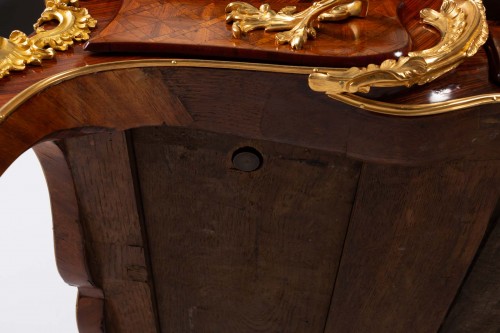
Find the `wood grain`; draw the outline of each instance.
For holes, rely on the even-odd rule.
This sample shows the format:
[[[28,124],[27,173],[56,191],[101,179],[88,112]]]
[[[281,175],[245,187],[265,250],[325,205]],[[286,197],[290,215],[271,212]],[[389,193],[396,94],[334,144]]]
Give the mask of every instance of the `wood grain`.
[[[297,65],[346,67],[365,65],[372,62],[380,62],[388,58],[394,58],[395,53],[409,51],[411,44],[408,34],[399,21],[397,10],[401,0],[371,1],[367,18],[352,18],[345,22],[321,24],[318,39],[307,42],[303,50],[293,51],[289,45],[276,46],[274,33],[267,33],[261,30],[252,32],[242,39],[232,38],[231,26],[225,23],[225,7],[230,2],[206,0],[185,1],[173,0],[124,0],[118,15],[104,30],[94,35],[86,47],[87,50],[97,52],[152,52],[158,54],[188,57],[259,61]],[[273,0],[268,2],[275,11],[290,5],[296,5],[299,11],[311,6],[312,1],[295,1]],[[261,6],[261,1],[250,1],[254,6]]]
[[[375,333],[406,332],[437,332],[476,253],[500,197],[500,161],[470,163],[454,162],[418,168],[408,168],[365,164],[362,171],[352,218],[350,223],[331,306],[326,332],[371,332]]]
[[[95,283],[103,290],[105,302],[104,307],[106,332],[134,333],[139,332],[149,333],[158,332],[153,298],[154,292],[146,263],[145,250],[146,245],[142,233],[126,141],[124,132],[118,132],[68,139],[64,143],[67,157],[70,165],[78,195],[80,213],[85,235],[87,258]]]
[[[458,295],[455,303],[445,321],[440,333],[473,333],[477,332],[488,333],[498,333],[500,329],[500,256],[500,220],[497,220],[498,214],[493,221],[481,247],[473,266],[465,282]],[[500,202],[498,208],[500,211]]]
[[[338,264],[356,188],[360,164],[331,154],[284,145],[198,131],[169,128],[146,128],[132,131],[136,153],[148,235],[150,240],[152,267],[156,284],[161,326],[163,332],[323,332]],[[232,168],[231,159],[233,151],[242,146],[252,146],[263,154],[264,163],[258,171],[247,173]]]
[[[80,333],[89,333],[102,332],[102,327],[104,323],[103,300],[104,296],[102,290],[95,286],[87,264],[82,226],[80,218],[77,198],[72,175],[63,152],[54,142],[45,142],[33,147],[43,169],[50,195],[52,214],[56,265],[61,276],[66,283],[78,288],[78,293],[76,317]]]
[[[345,154],[362,160],[406,164],[414,164],[451,159],[493,159],[499,156],[500,137],[497,133],[500,114],[497,104],[444,115],[406,119],[377,115],[333,101],[326,96],[311,91],[306,88],[306,75],[253,72],[234,70],[195,68],[137,68],[104,72],[68,80],[45,90],[22,105],[0,125],[0,150],[0,169],[4,169],[21,153],[37,142],[67,135],[78,135],[81,131],[88,133],[98,131],[102,127],[122,129],[142,126],[167,124],[175,126],[188,126],[220,133],[233,134],[291,144]],[[486,79],[488,68],[474,62],[465,65],[467,70],[429,88],[450,87],[452,96],[466,96],[477,90],[490,89]],[[427,100],[433,91],[418,92],[420,100]],[[462,89],[460,84],[452,83],[455,77],[471,89]],[[400,92],[404,102],[412,92]]]

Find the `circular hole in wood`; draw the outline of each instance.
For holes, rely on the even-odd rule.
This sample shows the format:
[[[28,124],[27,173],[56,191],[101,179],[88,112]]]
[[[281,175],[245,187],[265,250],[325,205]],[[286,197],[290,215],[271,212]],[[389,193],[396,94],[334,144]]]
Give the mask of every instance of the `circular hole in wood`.
[[[263,160],[262,154],[253,147],[243,147],[238,149],[233,153],[232,160],[233,166],[237,169],[241,171],[247,172],[251,172],[257,170],[262,166]]]

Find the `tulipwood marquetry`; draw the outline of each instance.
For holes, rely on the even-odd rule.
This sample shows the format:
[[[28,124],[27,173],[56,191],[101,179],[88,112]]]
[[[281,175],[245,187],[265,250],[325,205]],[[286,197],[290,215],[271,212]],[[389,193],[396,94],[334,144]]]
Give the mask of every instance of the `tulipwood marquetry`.
[[[223,1],[198,0],[192,1],[124,0],[121,9],[111,24],[93,37],[86,47],[88,51],[107,52],[133,52],[140,51],[172,56],[197,57],[220,59],[234,59],[314,66],[354,66],[364,62],[380,62],[388,58],[394,57],[394,53],[406,53],[412,45],[408,34],[397,18],[397,9],[401,0],[390,0],[369,3],[369,15],[365,18],[352,18],[344,22],[320,24],[321,33],[317,39],[306,44],[303,50],[293,52],[288,45],[276,46],[274,34],[256,30],[239,40],[232,37],[231,26],[225,23],[225,8],[227,4]],[[270,7],[279,9],[291,4],[288,0],[269,1]],[[312,3],[300,1],[294,4],[299,11],[309,7]]]

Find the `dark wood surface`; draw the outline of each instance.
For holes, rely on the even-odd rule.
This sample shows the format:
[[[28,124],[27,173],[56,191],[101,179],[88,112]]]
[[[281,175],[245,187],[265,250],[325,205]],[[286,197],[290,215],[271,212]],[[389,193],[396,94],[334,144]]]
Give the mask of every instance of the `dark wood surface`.
[[[398,19],[398,7],[401,0],[374,1],[370,3],[368,16],[364,18],[352,18],[345,22],[321,24],[317,39],[307,42],[303,50],[297,51],[292,50],[289,45],[276,45],[274,35],[261,30],[252,32],[241,39],[232,38],[231,25],[225,23],[225,8],[228,3],[223,1],[201,0],[192,1],[132,0],[124,0],[121,9],[112,23],[99,33],[94,35],[85,49],[92,51],[107,52],[148,52],[187,57],[258,61],[315,66],[358,66],[373,62],[380,62],[388,58],[393,58],[396,52],[406,53],[410,48],[411,42],[406,30]],[[276,11],[287,5],[296,5],[299,11],[311,6],[312,1],[291,1],[275,0],[268,3]],[[252,4],[259,7],[263,2],[253,1]]]
[[[147,264],[147,245],[143,238],[139,211],[125,134],[121,131],[113,134],[104,133],[92,136],[86,136],[65,140],[64,145],[77,193],[82,226],[83,226],[88,263],[95,283],[102,288],[105,296],[104,315],[106,332],[134,333],[139,332],[149,333],[158,332],[154,301],[154,291]]]
[[[490,80],[494,82],[500,86],[500,23],[491,23],[490,26],[490,37],[486,45],[488,55],[490,71]]]
[[[326,332],[413,332],[437,332],[473,259],[500,198],[500,161],[471,163],[455,162],[416,168],[406,168],[383,165],[364,164],[362,171],[356,198],[333,296]]]
[[[471,270],[465,282],[458,295],[454,305],[445,321],[440,333],[471,333],[475,332],[490,333],[498,333],[500,329],[500,307],[499,309],[500,296],[500,219],[498,219],[500,212],[500,203],[499,203],[488,230]]]
[[[79,209],[72,175],[63,151],[54,142],[45,142],[35,146],[34,150],[42,166],[49,191],[52,211],[55,257],[59,273],[65,282],[78,288],[78,296],[76,304],[76,318],[79,331],[83,333],[96,333],[101,332],[105,321],[103,315],[104,297],[102,289],[96,286],[89,270]]]
[[[140,186],[144,205],[146,227],[151,250],[151,262],[156,285],[161,332],[323,332],[358,179],[360,163],[317,151],[285,145],[199,131],[165,128],[146,128],[133,131],[133,140],[136,153]],[[263,156],[263,165],[258,171],[244,172],[235,169],[231,162],[233,152],[244,146],[255,147]]]

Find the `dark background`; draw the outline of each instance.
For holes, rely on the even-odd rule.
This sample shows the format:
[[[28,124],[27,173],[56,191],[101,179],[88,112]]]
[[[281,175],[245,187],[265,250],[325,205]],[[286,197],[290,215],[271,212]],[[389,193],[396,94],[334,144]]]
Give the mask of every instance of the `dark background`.
[[[8,37],[13,30],[20,30],[27,34],[33,33],[33,25],[38,19],[45,8],[45,4],[44,0],[0,0],[0,36],[4,37]]]

